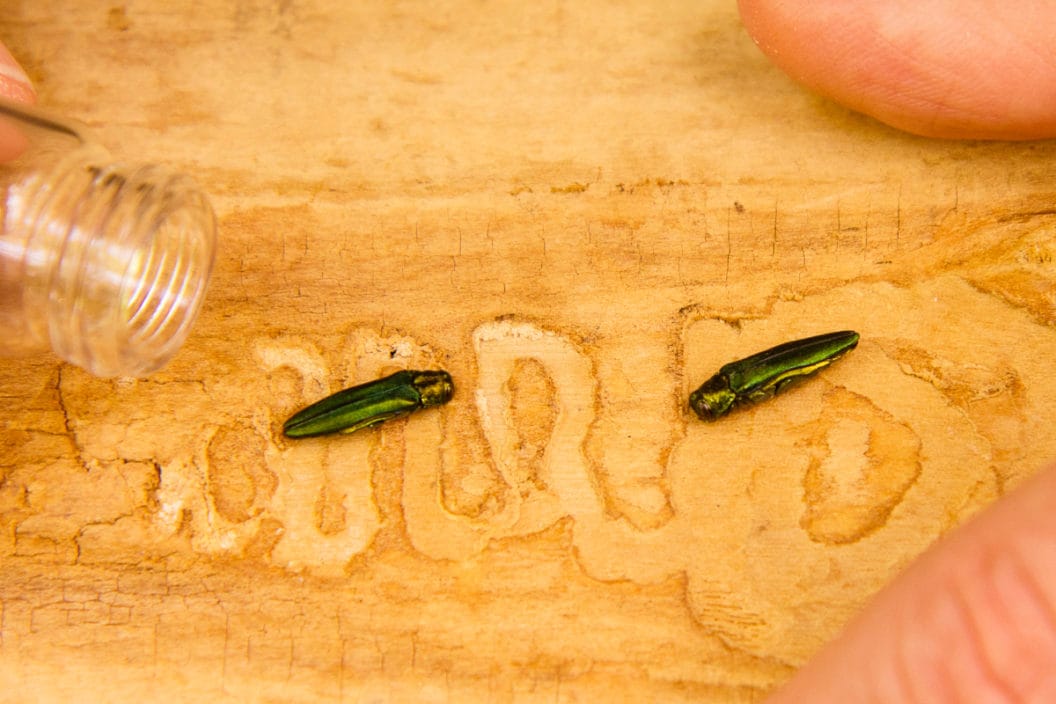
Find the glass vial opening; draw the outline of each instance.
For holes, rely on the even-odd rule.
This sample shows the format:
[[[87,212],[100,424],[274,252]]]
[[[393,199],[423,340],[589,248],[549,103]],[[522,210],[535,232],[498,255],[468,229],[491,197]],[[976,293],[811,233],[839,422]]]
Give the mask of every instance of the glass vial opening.
[[[110,163],[105,149],[86,141],[76,132],[75,144],[43,159],[32,158],[17,178],[7,178],[2,205],[3,230],[0,234],[0,290],[8,299],[7,323],[17,318],[26,347],[40,341],[62,358],[100,376],[145,375],[163,366],[183,344],[200,310],[213,263],[216,242],[215,218],[207,199],[191,179],[160,166],[127,167]]]

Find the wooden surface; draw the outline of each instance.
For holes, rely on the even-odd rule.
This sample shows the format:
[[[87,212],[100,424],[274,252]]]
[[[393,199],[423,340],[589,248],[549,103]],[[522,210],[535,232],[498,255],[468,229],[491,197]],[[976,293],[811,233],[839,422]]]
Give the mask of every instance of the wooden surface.
[[[196,2],[84,3],[31,0],[7,4],[0,33],[37,83],[42,103],[88,122],[120,157],[166,161],[194,174],[213,196],[222,229],[218,265],[205,312],[186,347],[166,370],[146,380],[100,380],[48,358],[0,362],[0,700],[406,702],[759,701],[817,649],[886,581],[940,535],[1056,456],[1054,144],[946,143],[903,135],[803,92],[768,64],[741,29],[733,2],[497,3]],[[862,333],[860,347],[809,385],[712,426],[699,423],[684,407],[688,392],[724,363],[784,340],[845,327]],[[447,368],[458,386],[450,406],[354,436],[288,443],[277,430],[288,413],[330,391],[402,366]]]

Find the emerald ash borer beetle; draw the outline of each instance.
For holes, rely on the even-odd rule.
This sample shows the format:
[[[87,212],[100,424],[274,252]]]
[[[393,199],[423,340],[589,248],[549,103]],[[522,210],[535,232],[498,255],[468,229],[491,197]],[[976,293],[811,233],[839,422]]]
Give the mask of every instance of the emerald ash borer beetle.
[[[283,425],[283,433],[292,439],[334,433],[349,433],[400,417],[426,407],[441,405],[449,401],[455,389],[451,377],[446,371],[424,371],[402,370],[388,376],[340,391],[309,406],[291,416]]]
[[[725,365],[712,377],[690,394],[689,405],[699,418],[706,421],[713,421],[725,415],[736,406],[767,400],[796,381],[812,375],[831,364],[856,347],[860,335],[853,331],[838,331],[785,343]]]

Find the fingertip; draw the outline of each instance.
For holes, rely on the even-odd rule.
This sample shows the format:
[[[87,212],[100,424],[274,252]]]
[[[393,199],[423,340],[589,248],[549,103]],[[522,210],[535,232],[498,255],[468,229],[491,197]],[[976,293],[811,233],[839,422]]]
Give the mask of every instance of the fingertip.
[[[0,97],[24,103],[32,104],[36,102],[36,93],[31,81],[21,66],[4,45],[0,43]]]
[[[808,701],[852,704],[876,701],[931,701],[939,703],[977,701],[1051,701],[1056,692],[1056,513],[1056,466],[1028,482],[944,539],[876,597],[853,623],[768,702],[774,704]]]
[[[1056,9],[1046,3],[1006,3],[995,0],[919,0],[913,3],[892,3],[887,0],[858,0],[851,2],[813,2],[809,0],[738,0],[743,24],[760,49],[796,81],[850,108],[906,131],[937,138],[1036,139],[1056,137],[1056,47],[1050,40]]]

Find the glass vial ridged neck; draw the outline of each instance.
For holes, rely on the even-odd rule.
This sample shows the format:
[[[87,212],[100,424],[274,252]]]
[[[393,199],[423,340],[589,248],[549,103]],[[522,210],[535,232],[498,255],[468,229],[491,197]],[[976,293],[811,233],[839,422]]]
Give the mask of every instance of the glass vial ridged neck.
[[[67,134],[49,134],[65,144],[58,150],[52,142],[39,147],[30,140],[25,153],[0,167],[4,180],[0,242],[0,332],[9,336],[7,350],[24,353],[44,346],[65,360],[101,376],[135,376],[148,374],[164,365],[181,346],[200,310],[213,263],[215,247],[215,217],[206,197],[189,178],[160,166],[125,166],[112,163],[106,151],[66,124],[56,122]],[[41,126],[36,125],[17,125],[28,133]],[[0,103],[0,121],[7,117]]]

